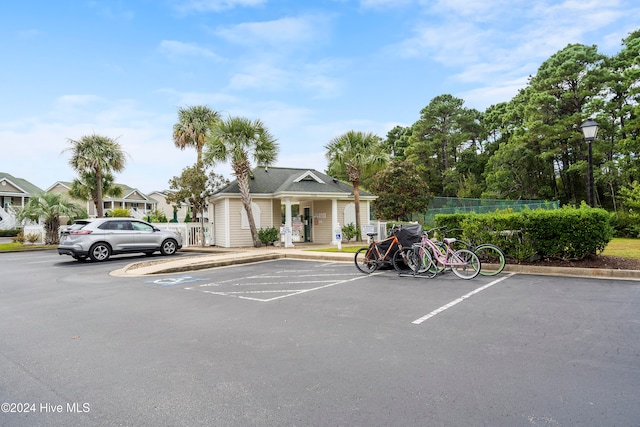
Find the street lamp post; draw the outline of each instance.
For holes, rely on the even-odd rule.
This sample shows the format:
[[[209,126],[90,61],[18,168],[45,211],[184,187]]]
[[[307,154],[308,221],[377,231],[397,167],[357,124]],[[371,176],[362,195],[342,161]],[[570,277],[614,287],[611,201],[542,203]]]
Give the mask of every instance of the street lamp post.
[[[583,133],[584,138],[588,145],[588,202],[591,207],[595,207],[594,191],[594,187],[592,149],[592,143],[595,139],[597,135],[598,128],[598,124],[590,118],[581,125],[581,129]]]

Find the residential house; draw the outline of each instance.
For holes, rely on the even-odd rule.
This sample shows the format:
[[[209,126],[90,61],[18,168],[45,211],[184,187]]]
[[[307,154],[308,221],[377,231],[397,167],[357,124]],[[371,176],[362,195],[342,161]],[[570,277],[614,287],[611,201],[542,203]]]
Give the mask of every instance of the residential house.
[[[133,217],[143,219],[155,209],[157,205],[157,201],[149,197],[137,189],[123,184],[114,184],[122,188],[122,197],[113,197],[107,196],[103,197],[103,206],[105,212],[114,209],[128,209]],[[97,217],[97,210],[93,201],[81,201],[73,199],[67,195],[73,183],[70,182],[58,181],[48,188],[46,192],[59,193],[64,194],[72,200],[80,204],[84,204],[90,217]]]
[[[163,212],[166,216],[169,221],[174,220],[177,222],[184,222],[187,214],[188,209],[188,205],[186,203],[182,203],[180,208],[174,210],[174,205],[168,203],[166,199],[170,192],[168,189],[163,191],[154,191],[148,194],[151,199],[156,201],[157,210]]]
[[[43,193],[43,190],[25,179],[15,177],[5,172],[0,172],[0,229],[11,229],[15,228],[19,225],[16,219],[16,214],[17,210],[22,209],[28,202],[30,198],[38,194]]]
[[[326,244],[337,243],[336,235],[344,224],[355,223],[355,206],[352,186],[313,169],[284,168],[274,167],[257,167],[251,171],[250,188],[253,215],[257,229],[274,227],[281,231],[285,246],[294,246],[296,242],[310,242]],[[233,181],[227,186],[213,194],[209,200],[209,218],[213,218],[213,244],[222,247],[233,247],[252,246],[253,242],[246,213],[241,200],[237,181]],[[362,226],[370,225],[370,203],[377,197],[367,192],[360,190],[360,222]]]

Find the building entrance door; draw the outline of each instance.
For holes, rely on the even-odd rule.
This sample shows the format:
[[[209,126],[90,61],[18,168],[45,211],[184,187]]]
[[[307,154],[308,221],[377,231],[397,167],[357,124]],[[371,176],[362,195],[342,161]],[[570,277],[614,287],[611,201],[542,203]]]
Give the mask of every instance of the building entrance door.
[[[304,241],[307,242],[311,242],[312,240],[312,220],[310,212],[310,208],[306,207],[304,209]]]

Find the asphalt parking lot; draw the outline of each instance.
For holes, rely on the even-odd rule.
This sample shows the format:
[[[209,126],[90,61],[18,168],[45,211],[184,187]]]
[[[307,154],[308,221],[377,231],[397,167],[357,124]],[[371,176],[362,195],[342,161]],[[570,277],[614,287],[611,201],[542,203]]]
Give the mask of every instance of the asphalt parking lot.
[[[105,263],[77,263],[51,252],[0,255],[0,312],[1,426],[131,425],[320,426],[329,425],[532,426],[606,425],[635,426],[640,418],[640,282],[514,274],[463,280],[449,274],[433,279],[401,277],[389,270],[366,277],[350,263],[282,260],[167,275],[139,277],[111,277],[108,273],[142,257],[116,257]]]

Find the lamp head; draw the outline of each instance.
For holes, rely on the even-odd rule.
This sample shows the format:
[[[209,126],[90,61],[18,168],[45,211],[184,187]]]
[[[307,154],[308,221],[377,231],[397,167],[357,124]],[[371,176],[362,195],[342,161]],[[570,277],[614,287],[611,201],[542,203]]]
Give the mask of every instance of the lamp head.
[[[598,129],[598,124],[590,118],[581,125],[581,129],[583,133],[584,137],[587,142],[591,142],[596,138]]]

